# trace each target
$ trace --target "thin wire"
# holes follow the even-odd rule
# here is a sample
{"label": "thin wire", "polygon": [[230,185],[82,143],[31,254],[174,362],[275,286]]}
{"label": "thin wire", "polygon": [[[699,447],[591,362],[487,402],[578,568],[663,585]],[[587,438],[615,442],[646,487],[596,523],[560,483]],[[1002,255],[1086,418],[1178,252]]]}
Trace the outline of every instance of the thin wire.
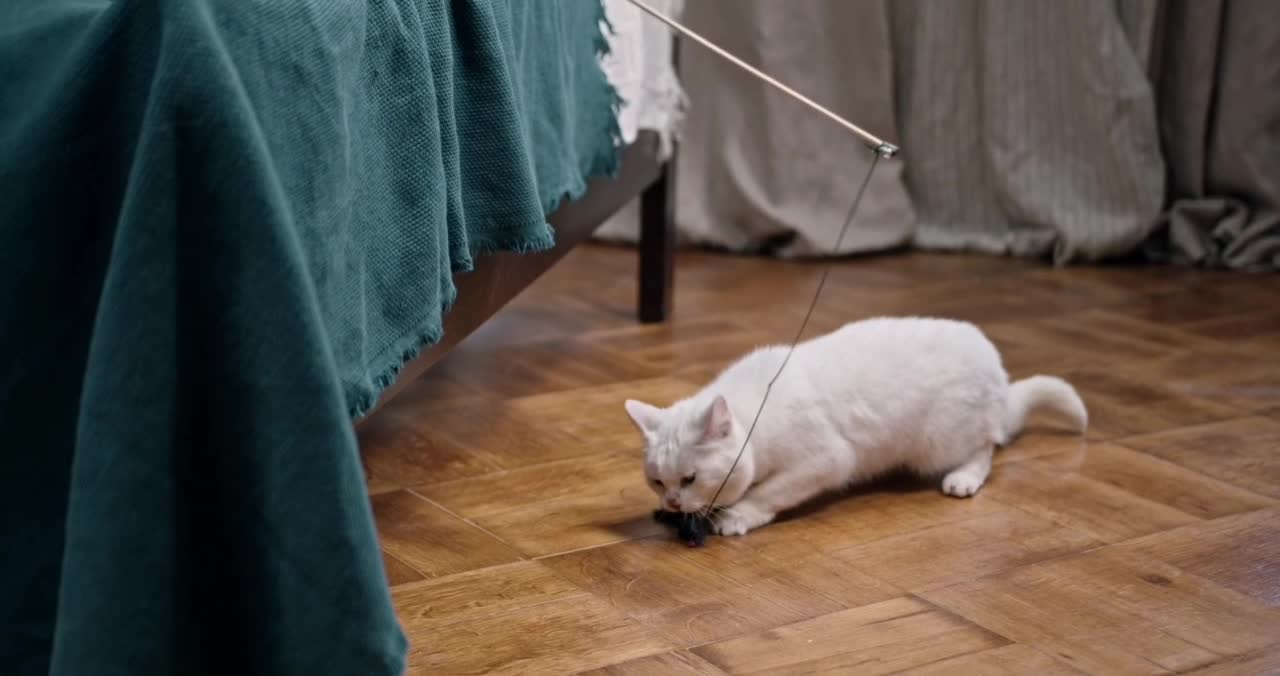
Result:
{"label": "thin wire", "polygon": [[[764,395],[737,455],[720,486],[704,510],[704,516],[709,516],[718,498],[744,453],[763,411],[773,386],[783,372],[806,329],[827,281],[832,265],[828,261],[824,266],[820,279],[807,311],[790,345],[782,363],[767,385]],[[832,256],[837,254],[854,219],[861,201],[876,167],[883,154],[877,150],[850,207],[832,250]]]}

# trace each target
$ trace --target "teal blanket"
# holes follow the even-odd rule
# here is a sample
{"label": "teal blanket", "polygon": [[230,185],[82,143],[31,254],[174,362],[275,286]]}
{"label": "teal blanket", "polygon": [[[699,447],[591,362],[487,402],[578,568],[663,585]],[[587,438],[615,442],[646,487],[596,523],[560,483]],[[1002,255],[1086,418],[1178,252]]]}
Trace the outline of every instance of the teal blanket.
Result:
{"label": "teal blanket", "polygon": [[0,6],[0,483],[0,672],[7,675],[398,674],[406,647],[390,604],[350,419],[368,409],[408,356],[441,337],[441,316],[455,297],[451,277],[487,251],[544,249],[553,242],[545,217],[562,199],[580,194],[589,175],[616,170],[615,95],[598,67],[603,14],[598,0],[9,0]]}

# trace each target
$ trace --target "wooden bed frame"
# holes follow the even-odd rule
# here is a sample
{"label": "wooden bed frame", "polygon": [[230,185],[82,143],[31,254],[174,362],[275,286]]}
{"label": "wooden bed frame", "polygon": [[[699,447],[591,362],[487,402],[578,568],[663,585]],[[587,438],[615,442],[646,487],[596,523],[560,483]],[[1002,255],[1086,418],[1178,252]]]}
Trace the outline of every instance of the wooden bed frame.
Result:
{"label": "wooden bed frame", "polygon": [[638,320],[645,323],[664,322],[672,312],[675,233],[673,215],[674,161],[658,161],[658,137],[654,132],[642,131],[633,144],[624,149],[619,175],[615,179],[599,178],[592,180],[583,198],[566,204],[548,218],[556,233],[556,245],[550,250],[532,254],[501,253],[478,258],[473,272],[454,276],[458,292],[457,300],[444,319],[444,338],[404,366],[394,383],[384,391],[368,418],[438,361],[451,349],[474,331],[549,269],[574,247],[587,240],[598,227],[631,200],[639,196],[641,231],[638,253]]}

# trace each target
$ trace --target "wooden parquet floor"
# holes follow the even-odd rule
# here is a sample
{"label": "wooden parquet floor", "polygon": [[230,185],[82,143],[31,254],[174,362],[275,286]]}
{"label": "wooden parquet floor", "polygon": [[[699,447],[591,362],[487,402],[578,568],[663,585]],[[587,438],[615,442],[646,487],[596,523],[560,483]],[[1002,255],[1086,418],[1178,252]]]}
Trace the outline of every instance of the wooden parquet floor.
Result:
{"label": "wooden parquet floor", "polygon": [[687,549],[649,519],[656,500],[642,479],[639,441],[622,409],[625,396],[666,403],[690,393],[731,360],[756,345],[788,340],[818,279],[818,266],[692,253],[678,258],[677,318],[663,326],[634,323],[634,253],[590,246],[576,252],[358,431],[393,595],[411,644],[410,673],[511,673],[720,674],[725,673],[1280,674],[1280,282],[1276,278],[1157,268],[1050,268],[1037,263],[986,257],[907,255],[849,261],[836,268],[811,330],[817,332],[872,315],[937,315],[977,321],[997,343],[1014,377],[1044,372],[1066,376],[1080,389],[1093,417],[1087,440],[1036,427],[1000,455],[987,486],[972,500],[945,498],[936,487],[901,481],[864,488],[741,538],[712,538],[704,549]]}

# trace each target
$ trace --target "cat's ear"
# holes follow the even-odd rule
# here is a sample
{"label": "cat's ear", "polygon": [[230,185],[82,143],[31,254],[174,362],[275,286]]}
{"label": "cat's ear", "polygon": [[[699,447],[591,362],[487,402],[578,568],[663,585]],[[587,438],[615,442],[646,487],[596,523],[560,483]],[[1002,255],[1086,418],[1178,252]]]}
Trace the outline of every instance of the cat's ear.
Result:
{"label": "cat's ear", "polygon": [[624,406],[633,423],[642,434],[649,437],[656,433],[662,419],[663,413],[662,409],[646,403],[635,400],[626,400]]}
{"label": "cat's ear", "polygon": [[703,427],[701,440],[703,443],[721,440],[728,437],[732,429],[733,416],[723,395],[717,395],[703,416]]}

